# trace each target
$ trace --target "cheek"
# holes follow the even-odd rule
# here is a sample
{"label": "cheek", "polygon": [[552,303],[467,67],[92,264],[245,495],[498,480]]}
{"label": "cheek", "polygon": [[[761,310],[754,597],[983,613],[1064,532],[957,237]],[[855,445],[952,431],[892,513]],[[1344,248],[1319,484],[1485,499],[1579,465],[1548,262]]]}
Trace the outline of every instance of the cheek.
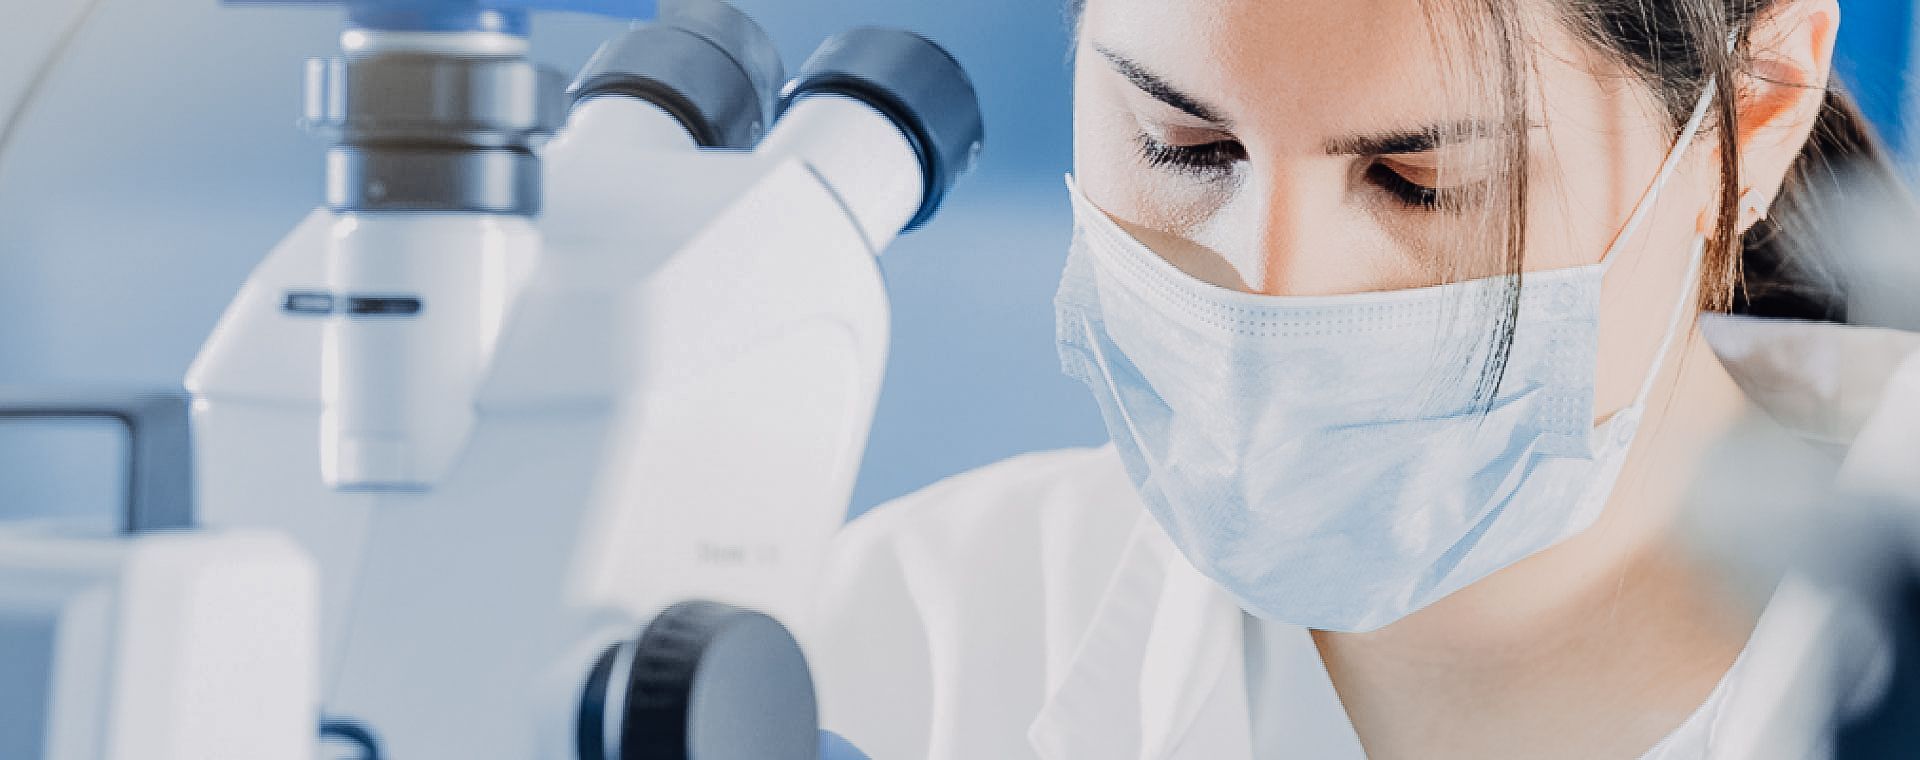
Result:
{"label": "cheek", "polygon": [[1131,119],[1090,103],[1088,98],[1082,96],[1076,107],[1074,147],[1074,173],[1076,182],[1092,201],[1111,212],[1132,217],[1150,194],[1144,172],[1137,168],[1136,145],[1131,136]]}
{"label": "cheek", "polygon": [[1099,102],[1099,94],[1083,94],[1075,100],[1074,174],[1076,182],[1095,204],[1120,218],[1170,234],[1188,235],[1213,213],[1221,199],[1197,183],[1149,166],[1140,154],[1137,122],[1117,104]]}
{"label": "cheek", "polygon": [[1111,182],[1111,160],[1114,119],[1112,106],[1106,101],[1107,97],[1092,84],[1085,58],[1093,53],[1084,49],[1079,50],[1075,71],[1073,93],[1073,172],[1080,185],[1089,192],[1095,190],[1094,185],[1103,185]]}
{"label": "cheek", "polygon": [[[1076,182],[1089,199],[1109,212],[1136,219],[1138,211],[1152,194],[1138,167],[1137,146],[1133,137],[1137,126],[1118,101],[1118,96],[1099,84],[1087,70],[1088,64],[1083,62],[1077,66],[1074,106],[1074,134],[1073,169]],[[1082,50],[1082,59],[1093,53]]]}
{"label": "cheek", "polygon": [[1537,156],[1529,176],[1526,271],[1547,271],[1597,263],[1607,249],[1637,196],[1627,189],[1631,184],[1615,162],[1607,161],[1608,152],[1598,145],[1558,146],[1544,140]]}

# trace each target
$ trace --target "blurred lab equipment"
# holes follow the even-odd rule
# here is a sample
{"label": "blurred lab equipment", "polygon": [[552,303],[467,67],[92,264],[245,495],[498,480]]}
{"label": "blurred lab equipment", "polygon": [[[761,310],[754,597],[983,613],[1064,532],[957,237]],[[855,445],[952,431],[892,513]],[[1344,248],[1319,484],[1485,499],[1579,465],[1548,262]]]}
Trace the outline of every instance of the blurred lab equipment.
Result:
{"label": "blurred lab equipment", "polygon": [[[905,31],[860,28],[831,38],[789,79],[763,31],[718,0],[638,0],[228,0],[228,5],[344,5],[340,57],[307,63],[305,123],[328,138],[325,200],[258,265],[189,369],[197,531],[177,536],[259,536],[288,568],[317,567],[315,588],[288,591],[280,626],[304,646],[276,650],[306,681],[254,667],[225,670],[246,687],[203,686],[194,660],[144,682],[154,695],[249,695],[310,708],[303,726],[256,721],[249,729],[278,742],[144,757],[310,757],[315,733],[381,758],[812,758],[824,747],[851,750],[819,734],[810,674],[790,627],[804,626],[816,573],[846,510],[879,388],[889,335],[886,293],[875,259],[897,235],[927,223],[982,145],[978,101],[960,64],[934,43]],[[634,28],[603,46],[571,82],[528,58],[527,14],[538,9],[589,12],[635,19]],[[1,565],[0,591],[28,592],[68,554],[55,536],[27,535],[26,565]],[[240,631],[269,620],[246,608],[148,583],[147,604],[196,610]],[[105,724],[69,710],[58,728],[88,734]],[[225,736],[196,722],[173,727],[201,743]],[[144,584],[139,564],[92,572]],[[144,532],[97,539],[135,552]],[[99,635],[133,641],[120,619]],[[46,750],[45,757],[131,757]]]}
{"label": "blurred lab equipment", "polygon": [[1798,658],[1753,664],[1751,679],[1769,685],[1738,719],[1755,728],[1729,740],[1729,757],[1904,758],[1920,747],[1920,667],[1919,595],[1914,592],[1920,572],[1920,307],[1911,296],[1920,273],[1910,242],[1920,219],[1901,180],[1871,167],[1840,167],[1808,196],[1819,236],[1817,255],[1789,263],[1840,296],[1845,324],[1709,316],[1701,328],[1760,410],[1729,433],[1710,456],[1694,488],[1687,528],[1694,548],[1729,569],[1729,577],[1753,599],[1771,593],[1803,644]]}
{"label": "blurred lab equipment", "polygon": [[1801,562],[1825,579],[1856,594],[1871,612],[1881,650],[1871,687],[1874,700],[1842,705],[1836,717],[1835,757],[1848,760],[1909,755],[1920,748],[1920,301],[1913,296],[1920,279],[1920,259],[1911,243],[1920,225],[1920,211],[1906,192],[1875,192],[1890,183],[1863,169],[1843,175],[1824,199],[1836,221],[1837,277],[1849,285],[1849,321],[1904,340],[1905,351],[1885,351],[1885,398],[1859,432],[1858,441],[1839,466],[1839,487],[1834,511],[1811,518],[1822,525],[1804,534],[1819,537],[1819,548]]}
{"label": "blurred lab equipment", "polygon": [[0,388],[0,419],[105,418],[119,423],[130,440],[125,499],[116,525],[47,519],[0,525],[0,757],[186,760],[190,758],[299,758],[311,756],[318,684],[318,578],[308,556],[282,534],[255,528],[194,530],[191,443],[185,394],[55,392]]}

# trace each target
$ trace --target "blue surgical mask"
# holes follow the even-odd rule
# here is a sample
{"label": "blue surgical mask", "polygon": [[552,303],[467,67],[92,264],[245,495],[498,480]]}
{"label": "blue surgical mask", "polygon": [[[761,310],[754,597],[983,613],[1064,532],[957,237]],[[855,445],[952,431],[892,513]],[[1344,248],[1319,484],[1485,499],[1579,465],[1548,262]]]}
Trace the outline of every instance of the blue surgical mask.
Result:
{"label": "blue surgical mask", "polygon": [[1217,287],[1183,273],[1122,229],[1068,182],[1076,217],[1076,236],[1056,299],[1058,345],[1063,368],[1091,389],[1119,454],[1145,505],[1188,560],[1257,617],[1325,630],[1364,631],[1380,628],[1588,527],[1607,503],[1667,351],[1693,313],[1691,295],[1705,241],[1698,240],[1654,362],[1631,405],[1594,425],[1600,286],[1617,250],[1637,231],[1698,130],[1710,101],[1704,96],[1651,186],[1599,263],[1525,275],[1503,379],[1489,397],[1476,380],[1492,350],[1491,321],[1507,303],[1511,279],[1496,277],[1408,290],[1311,297],[1257,295]]}

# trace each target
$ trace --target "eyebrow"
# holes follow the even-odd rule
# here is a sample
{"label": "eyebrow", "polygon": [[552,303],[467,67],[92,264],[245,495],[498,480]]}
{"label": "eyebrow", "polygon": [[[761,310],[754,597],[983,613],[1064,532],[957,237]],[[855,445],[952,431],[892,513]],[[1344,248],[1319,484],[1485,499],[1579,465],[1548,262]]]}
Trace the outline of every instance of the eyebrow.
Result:
{"label": "eyebrow", "polygon": [[1219,110],[1182,91],[1134,60],[1097,44],[1094,48],[1109,64],[1117,72],[1143,92],[1166,104],[1198,119],[1218,125],[1226,125],[1228,121]]}
{"label": "eyebrow", "polygon": [[1445,146],[1467,142],[1498,134],[1498,130],[1482,122],[1467,121],[1425,126],[1413,129],[1351,135],[1326,141],[1324,151],[1330,155],[1391,155],[1429,152]]}
{"label": "eyebrow", "polygon": [[[1357,134],[1329,140],[1323,146],[1328,155],[1401,155],[1428,152],[1445,146],[1467,142],[1495,134],[1499,131],[1481,122],[1464,121],[1403,130]],[[1179,89],[1135,60],[1102,45],[1094,45],[1095,49],[1114,70],[1143,92],[1168,105],[1198,119],[1225,127],[1230,123],[1220,110]]]}

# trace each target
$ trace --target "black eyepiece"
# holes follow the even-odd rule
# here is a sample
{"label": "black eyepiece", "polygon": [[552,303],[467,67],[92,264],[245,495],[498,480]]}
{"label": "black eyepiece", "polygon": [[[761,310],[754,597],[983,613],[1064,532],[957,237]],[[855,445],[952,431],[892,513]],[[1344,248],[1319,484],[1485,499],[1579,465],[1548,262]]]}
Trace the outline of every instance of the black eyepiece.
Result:
{"label": "black eyepiece", "polygon": [[782,109],[811,94],[837,94],[859,99],[887,115],[905,134],[921,161],[926,189],[921,206],[905,229],[916,229],[932,218],[957,176],[971,169],[983,143],[983,125],[977,94],[965,71],[952,55],[932,41],[908,31],[862,27],[831,37],[811,56],[781,94]]}

